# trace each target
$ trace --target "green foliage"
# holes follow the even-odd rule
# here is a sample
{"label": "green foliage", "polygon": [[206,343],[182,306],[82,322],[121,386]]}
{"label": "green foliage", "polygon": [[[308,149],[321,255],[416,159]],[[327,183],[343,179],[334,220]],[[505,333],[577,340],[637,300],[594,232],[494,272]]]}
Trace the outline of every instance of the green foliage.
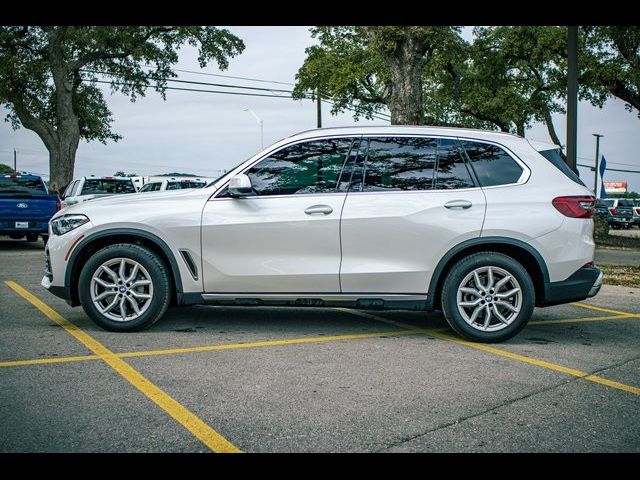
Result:
{"label": "green foliage", "polygon": [[13,168],[5,164],[0,163],[0,174],[5,174],[14,173],[14,172]]}
{"label": "green foliage", "polygon": [[635,108],[640,118],[640,26],[590,26],[582,28],[582,55],[580,59],[584,66],[580,79],[581,83],[587,86],[585,97],[595,105],[602,107],[608,97],[615,96],[626,102],[626,108],[631,111]]}
{"label": "green foliage", "polygon": [[[187,44],[199,47],[198,61],[203,68],[209,61],[214,61],[223,69],[228,66],[228,58],[239,54],[244,48],[243,42],[226,30],[212,27],[184,26],[73,26],[65,27],[21,26],[1,26],[0,31],[0,103],[9,109],[8,119],[15,129],[21,125],[30,128],[32,123],[37,124],[54,136],[67,120],[70,113],[77,118],[80,137],[88,141],[97,140],[104,143],[109,140],[117,141],[121,137],[111,129],[113,120],[102,93],[93,81],[104,77],[96,72],[103,72],[111,82],[111,91],[124,93],[133,101],[140,96],[144,96],[147,88],[153,88],[165,98],[166,78],[176,77],[171,67],[178,61],[177,51],[181,45]],[[73,112],[64,111],[61,101],[65,95],[71,95]]]}
{"label": "green foliage", "polygon": [[134,177],[139,175],[136,173],[128,173],[128,174],[123,171],[116,171],[113,175],[113,176],[118,177]]}
{"label": "green foliage", "polygon": [[[422,35],[430,35],[428,43],[432,48],[424,55],[429,57],[423,64],[423,97],[425,122],[429,124],[496,129],[522,134],[535,121],[545,122],[553,142],[560,144],[552,122],[551,114],[565,112],[567,56],[567,28],[559,26],[501,26],[474,28],[474,42],[466,42],[454,27],[441,27],[422,31]],[[389,92],[393,87],[388,58],[400,46],[404,29],[428,27],[374,27],[355,27],[313,27],[312,34],[320,43],[307,49],[307,58],[298,73],[294,95],[300,98],[306,92],[319,88],[322,95],[335,102],[332,113],[336,113],[350,106],[355,108],[354,118],[366,117],[389,106]],[[580,97],[600,107],[611,94],[623,99],[629,109],[640,105],[640,27],[627,26],[623,27],[582,27],[579,32]],[[410,65],[404,65],[405,71],[409,73]]]}
{"label": "green foliage", "polygon": [[[360,26],[342,26],[338,27],[320,26],[311,29],[312,37],[319,39],[319,44],[306,49],[307,58],[297,73],[293,96],[297,98],[304,98],[306,92],[315,92],[318,88],[322,97],[329,98],[334,104],[331,111],[335,114],[349,107],[355,109],[354,118],[372,118],[372,114],[383,110],[385,106],[394,111],[392,92],[400,86],[393,81],[393,69],[400,62],[405,61],[404,65],[398,66],[407,70],[414,68],[416,62],[419,68],[432,62],[436,56],[444,52],[449,42],[458,36],[459,28],[446,26],[423,27],[385,26],[374,27]],[[406,62],[406,51],[415,50],[415,56],[407,55],[412,61]]]}

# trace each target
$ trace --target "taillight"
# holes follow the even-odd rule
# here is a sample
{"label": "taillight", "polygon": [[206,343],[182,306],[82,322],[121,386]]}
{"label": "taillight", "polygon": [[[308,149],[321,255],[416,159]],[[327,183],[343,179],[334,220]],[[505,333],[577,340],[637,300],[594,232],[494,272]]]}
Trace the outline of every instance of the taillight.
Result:
{"label": "taillight", "polygon": [[56,212],[60,211],[62,208],[61,200],[58,197],[56,200]]}
{"label": "taillight", "polygon": [[609,210],[612,216],[615,216],[617,213],[617,208],[615,207],[609,207]]}
{"label": "taillight", "polygon": [[636,215],[640,215],[640,208],[635,208],[636,214]]}
{"label": "taillight", "polygon": [[595,208],[595,197],[591,196],[564,196],[560,197],[556,197],[552,202],[553,205],[559,212],[568,217],[577,218],[590,218],[594,216]]}

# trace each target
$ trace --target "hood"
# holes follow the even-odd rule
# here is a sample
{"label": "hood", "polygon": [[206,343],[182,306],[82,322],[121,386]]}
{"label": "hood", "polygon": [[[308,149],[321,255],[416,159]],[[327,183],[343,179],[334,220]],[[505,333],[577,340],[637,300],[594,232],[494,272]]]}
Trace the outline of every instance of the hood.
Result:
{"label": "hood", "polygon": [[124,212],[129,208],[140,209],[145,209],[149,208],[154,209],[162,208],[162,204],[166,202],[169,203],[185,197],[207,197],[211,195],[215,192],[215,188],[206,188],[204,189],[185,189],[156,192],[147,192],[116,195],[99,196],[87,201],[65,207],[57,213],[56,217],[65,214],[84,214],[91,218],[92,212],[100,212],[106,209],[111,210],[120,210]]}

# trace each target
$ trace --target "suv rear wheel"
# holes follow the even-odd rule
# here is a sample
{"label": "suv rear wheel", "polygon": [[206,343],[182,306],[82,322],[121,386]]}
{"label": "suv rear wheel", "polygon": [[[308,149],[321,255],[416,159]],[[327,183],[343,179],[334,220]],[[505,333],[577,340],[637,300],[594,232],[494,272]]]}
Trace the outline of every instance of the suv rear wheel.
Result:
{"label": "suv rear wheel", "polygon": [[481,342],[499,342],[511,338],[524,328],[532,315],[535,303],[535,290],[530,276],[521,264],[509,256],[495,252],[483,252],[470,255],[458,261],[449,272],[443,285],[442,296],[442,309],[449,325],[462,336],[468,339]]}
{"label": "suv rear wheel", "polygon": [[103,328],[113,331],[137,331],[147,328],[162,317],[169,305],[171,296],[171,286],[166,266],[155,253],[141,246],[132,244],[114,244],[101,249],[90,258],[82,269],[79,279],[79,296],[83,309],[92,320]]}

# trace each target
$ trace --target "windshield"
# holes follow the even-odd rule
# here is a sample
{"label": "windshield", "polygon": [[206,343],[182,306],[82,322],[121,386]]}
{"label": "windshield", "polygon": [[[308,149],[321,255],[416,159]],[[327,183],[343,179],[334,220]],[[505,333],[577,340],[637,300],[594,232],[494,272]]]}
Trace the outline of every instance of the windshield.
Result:
{"label": "windshield", "polygon": [[633,200],[629,199],[620,199],[618,202],[618,206],[621,207],[633,207],[634,205],[634,204]]}
{"label": "windshield", "polygon": [[615,203],[615,200],[610,199],[608,200],[602,200],[604,204],[608,207],[613,207]]}
{"label": "windshield", "polygon": [[557,168],[561,171],[569,178],[580,185],[585,186],[576,173],[566,164],[564,155],[559,148],[549,150],[539,151],[539,153],[547,159],[551,163]]}
{"label": "windshield", "polygon": [[115,194],[128,193],[135,193],[135,189],[131,180],[107,179],[86,179],[82,189],[81,195]]}
{"label": "windshield", "polygon": [[48,194],[44,184],[40,178],[0,177],[0,194],[6,193],[39,194]]}

